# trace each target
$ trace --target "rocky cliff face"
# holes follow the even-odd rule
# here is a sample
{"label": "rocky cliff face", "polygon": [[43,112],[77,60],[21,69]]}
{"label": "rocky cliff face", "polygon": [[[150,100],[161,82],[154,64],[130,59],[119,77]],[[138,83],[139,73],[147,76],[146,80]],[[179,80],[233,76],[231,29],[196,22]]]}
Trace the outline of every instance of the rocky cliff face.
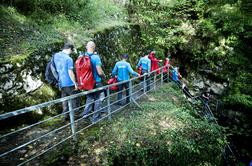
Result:
{"label": "rocky cliff face", "polygon": [[15,65],[15,66],[11,64],[5,64],[0,67],[0,73],[2,76],[3,81],[0,84],[1,97],[3,94],[12,95],[16,95],[20,92],[24,91],[26,93],[32,92],[33,91],[40,87],[43,83],[40,78],[33,76],[32,77],[33,71],[24,69],[25,70],[15,70],[15,68],[19,69],[21,66],[19,63]]}
{"label": "rocky cliff face", "polygon": [[[24,56],[18,55],[11,57],[5,57],[5,61],[0,63],[0,73],[1,77],[0,88],[0,97],[1,113],[21,108],[21,107],[28,106],[27,104],[33,92],[41,88],[44,84],[44,73],[46,64],[49,60],[53,51],[59,49],[59,45],[63,43],[56,43],[51,45],[47,48],[38,50]],[[34,99],[31,103],[32,104],[38,103],[40,100],[37,103]],[[36,97],[41,99],[42,94],[41,95]],[[26,100],[28,100],[22,104],[21,103]]]}
{"label": "rocky cliff face", "polygon": [[204,89],[208,90],[211,93],[218,96],[224,95],[223,94],[228,87],[228,81],[218,81],[210,79],[209,79],[207,74],[201,74],[194,72],[193,72],[189,74],[189,76],[191,80],[191,84],[193,88],[194,93],[198,93]]}

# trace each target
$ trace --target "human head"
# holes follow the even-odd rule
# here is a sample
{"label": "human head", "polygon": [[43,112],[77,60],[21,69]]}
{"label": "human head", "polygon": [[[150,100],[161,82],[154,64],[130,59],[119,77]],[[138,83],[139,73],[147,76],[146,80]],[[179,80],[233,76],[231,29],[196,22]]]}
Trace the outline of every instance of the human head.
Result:
{"label": "human head", "polygon": [[157,51],[153,50],[149,53],[156,54],[156,52]]}
{"label": "human head", "polygon": [[96,47],[94,42],[93,41],[89,41],[86,46],[87,52],[94,52],[95,51],[95,47]]}
{"label": "human head", "polygon": [[148,50],[149,54],[155,54],[157,52],[153,49],[155,48],[152,48]]}
{"label": "human head", "polygon": [[70,54],[73,52],[74,52],[74,46],[72,44],[66,43],[63,48],[63,51],[67,54],[69,55]]}
{"label": "human head", "polygon": [[146,50],[144,53],[144,56],[148,56],[149,54],[148,50],[147,52]]}
{"label": "human head", "polygon": [[149,58],[155,58],[155,51],[154,50],[150,50],[149,53]]}
{"label": "human head", "polygon": [[128,54],[122,54],[121,57],[126,60],[128,59]]}

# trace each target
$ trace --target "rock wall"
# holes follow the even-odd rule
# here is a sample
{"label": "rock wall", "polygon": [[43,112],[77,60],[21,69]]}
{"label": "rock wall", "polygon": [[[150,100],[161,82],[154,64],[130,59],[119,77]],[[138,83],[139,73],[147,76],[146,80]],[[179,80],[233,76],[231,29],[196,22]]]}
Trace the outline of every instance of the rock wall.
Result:
{"label": "rock wall", "polygon": [[192,90],[193,90],[195,94],[199,94],[201,91],[206,90],[213,94],[214,95],[220,96],[224,94],[228,87],[228,81],[216,81],[207,77],[209,76],[206,74],[200,74],[195,72],[191,72],[189,75],[189,77],[191,81],[191,83],[190,83],[193,88]]}
{"label": "rock wall", "polygon": [[[45,67],[51,56],[52,52],[59,50],[63,43],[55,43],[47,46],[49,48],[40,49],[33,52],[25,56],[17,55],[10,57],[4,57],[4,61],[0,63],[0,73],[1,77],[0,88],[0,101],[1,113],[14,110],[19,109],[25,106],[29,106],[28,101],[22,105],[20,98],[22,98],[22,101],[28,100],[28,96],[32,96],[32,93],[37,90],[44,85],[44,75]],[[31,105],[37,103],[35,100]],[[12,105],[12,107],[9,106]]]}

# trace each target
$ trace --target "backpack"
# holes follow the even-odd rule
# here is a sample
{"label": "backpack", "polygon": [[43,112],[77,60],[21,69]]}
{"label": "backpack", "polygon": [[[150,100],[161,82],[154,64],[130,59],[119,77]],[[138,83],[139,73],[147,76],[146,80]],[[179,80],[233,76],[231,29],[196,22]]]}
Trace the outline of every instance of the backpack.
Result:
{"label": "backpack", "polygon": [[138,68],[138,74],[142,75],[142,66],[141,64]]}
{"label": "backpack", "polygon": [[[142,63],[138,68],[138,74],[142,75]],[[140,77],[142,78],[138,78],[141,80],[143,80],[143,77]]]}
{"label": "backpack", "polygon": [[[117,76],[114,77],[109,79],[107,83],[108,84],[110,85],[118,82],[117,80]],[[109,89],[114,91],[118,91],[118,86],[117,85],[109,87]]]}
{"label": "backpack", "polygon": [[45,76],[45,80],[47,80],[49,84],[59,87],[59,77],[58,73],[56,69],[56,66],[54,60],[55,54],[54,54],[51,59],[48,63],[46,67]]}
{"label": "backpack", "polygon": [[92,70],[92,64],[89,56],[85,55],[78,58],[75,63],[76,73],[77,77],[78,87],[80,90],[90,90],[94,88],[96,82],[95,81]]}

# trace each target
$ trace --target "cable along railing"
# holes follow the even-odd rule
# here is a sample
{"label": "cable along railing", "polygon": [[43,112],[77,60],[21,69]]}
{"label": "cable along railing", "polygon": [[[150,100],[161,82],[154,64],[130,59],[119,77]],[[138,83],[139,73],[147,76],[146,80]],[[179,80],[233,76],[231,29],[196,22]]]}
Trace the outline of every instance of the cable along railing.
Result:
{"label": "cable along railing", "polygon": [[[94,89],[89,91],[85,91],[69,96],[50,101],[21,109],[0,115],[0,121],[7,120],[14,117],[17,117],[26,113],[29,113],[41,111],[55,107],[60,109],[62,102],[67,101],[69,109],[68,112],[61,113],[48,118],[14,130],[9,131],[0,135],[0,165],[5,164],[24,165],[40,157],[40,156],[62,144],[68,140],[73,138],[73,141],[77,141],[77,135],[85,130],[106,119],[112,120],[112,115],[129,105],[134,105],[140,108],[140,106],[137,102],[138,99],[147,94],[149,91],[157,89],[164,81],[164,74],[163,69],[168,67],[168,76],[169,74],[169,66],[164,66],[147,74],[132,78],[126,81],[119,82]],[[76,116],[82,111],[83,113],[86,104],[80,106],[76,108],[73,108],[72,100],[79,98],[83,98],[87,95],[99,91],[106,91],[107,95],[103,98],[102,107],[98,110],[96,110],[85,116],[80,117]],[[129,83],[129,88],[121,91],[124,92],[129,89],[129,96],[125,96],[120,100],[123,101],[128,97],[130,98],[130,102],[120,106],[116,104],[120,102],[117,98],[119,91],[113,93],[110,89],[111,87],[120,85],[124,83]],[[98,112],[102,112],[102,117],[97,122],[88,124],[84,123],[84,119],[89,117]],[[64,116],[69,116],[70,122],[68,123],[64,122]],[[150,81],[149,86],[150,89],[147,92],[147,81]],[[92,101],[93,102],[87,104],[92,104],[96,101]],[[157,74],[158,70],[161,73]],[[169,77],[165,78],[169,80]],[[55,127],[52,126],[53,123]]]}

